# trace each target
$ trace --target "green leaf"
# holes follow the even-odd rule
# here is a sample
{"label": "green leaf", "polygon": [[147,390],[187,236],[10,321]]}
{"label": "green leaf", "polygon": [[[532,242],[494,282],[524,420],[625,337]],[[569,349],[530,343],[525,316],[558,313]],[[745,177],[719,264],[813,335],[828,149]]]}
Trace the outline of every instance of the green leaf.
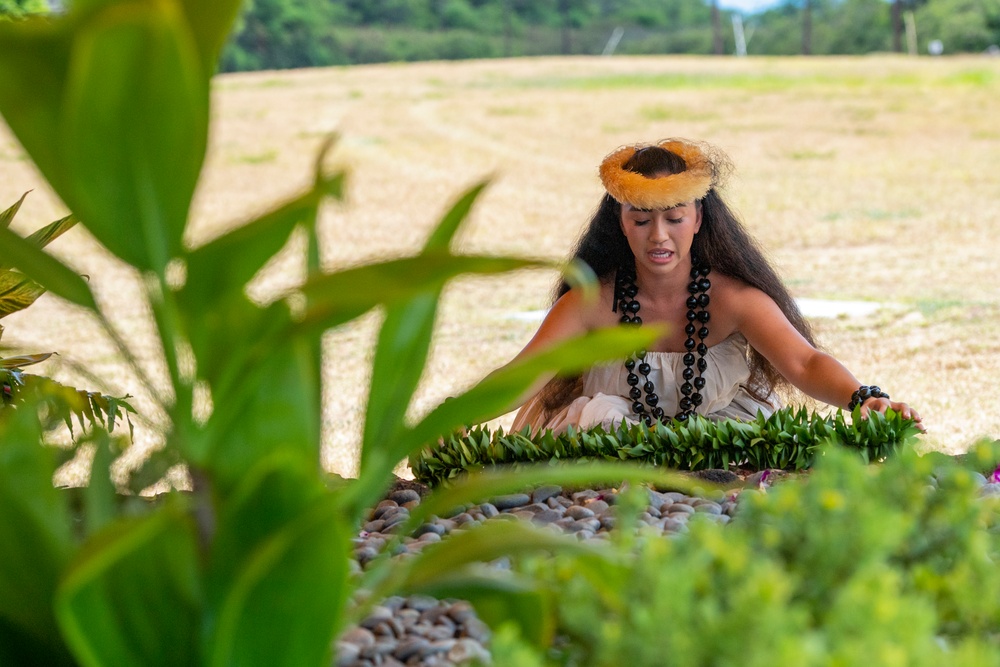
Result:
{"label": "green leaf", "polygon": [[54,353],[41,353],[29,355],[23,355],[10,357],[0,358],[0,368],[11,369],[16,368],[20,368],[42,362],[51,357]]}
{"label": "green leaf", "polygon": [[203,73],[206,78],[216,73],[219,54],[232,29],[232,25],[238,15],[241,4],[241,0],[215,0],[209,3],[202,0],[180,0],[181,7],[187,16],[187,22],[192,32],[203,67]]}
{"label": "green leaf", "polygon": [[572,487],[598,483],[620,483],[626,481],[634,484],[649,483],[659,487],[690,491],[696,486],[705,486],[705,482],[671,471],[620,463],[584,463],[575,465],[526,465],[514,471],[499,471],[470,473],[447,487],[438,489],[411,511],[410,523],[415,526],[427,521],[431,515],[446,515],[450,509],[469,503],[479,503],[490,498],[546,484],[553,484]]}
{"label": "green leaf", "polygon": [[6,229],[0,229],[0,243],[4,248],[6,263],[15,267],[44,288],[69,301],[92,310],[98,310],[87,283],[75,272],[25,239]]}
{"label": "green leaf", "polygon": [[300,339],[288,341],[252,370],[232,392],[213,396],[216,408],[206,427],[207,460],[201,450],[189,452],[209,467],[220,487],[224,489],[238,482],[259,459],[269,453],[280,451],[296,456],[318,474],[320,437],[319,432],[319,368],[314,362],[308,342]]}
{"label": "green leaf", "polygon": [[65,173],[61,144],[58,140],[63,110],[64,96],[71,51],[70,22],[36,17],[16,22],[0,22],[0,112],[24,148],[56,191],[61,194],[71,191],[73,185]]}
{"label": "green leaf", "polygon": [[[93,441],[96,449],[91,468],[88,484],[84,491],[84,517],[86,534],[91,537],[114,520],[117,504],[117,492],[111,479],[110,468],[116,457],[116,453],[112,449],[112,442],[106,431],[100,429],[94,431]],[[114,418],[109,415],[109,422]]]}
{"label": "green leaf", "polygon": [[37,300],[41,295],[45,293],[45,289],[19,272],[0,268],[0,317],[25,309]]}
{"label": "green leaf", "polygon": [[[187,257],[187,282],[177,295],[185,325],[198,365],[199,375],[218,389],[217,382],[229,372],[229,378],[245,375],[243,370],[236,370],[251,352],[249,343],[260,340],[267,330],[275,331],[276,318],[287,322],[287,314],[262,309],[248,299],[245,293],[246,285],[268,260],[286,243],[291,232],[300,224],[313,225],[320,199],[326,194],[336,191],[343,179],[343,173],[326,177],[312,190],[283,204],[272,211],[190,252]],[[220,348],[226,348],[230,354],[218,355]],[[245,332],[244,336],[234,337],[233,331]]]}
{"label": "green leaf", "polygon": [[178,508],[169,506],[149,516],[113,524],[89,541],[64,578],[57,594],[56,612],[60,627],[76,657],[83,665],[161,665],[196,664],[200,620],[201,594],[198,570],[198,557],[194,526]]}
{"label": "green leaf", "polygon": [[234,493],[220,518],[210,566],[209,621],[202,653],[204,665],[256,664],[277,665],[317,665],[329,660],[329,652],[349,590],[346,584],[350,529],[345,525],[343,509],[332,495],[325,493],[316,475],[293,457],[280,453],[261,462]]}
{"label": "green leaf", "polygon": [[67,663],[67,653],[57,633],[52,609],[58,579],[68,560],[73,548],[66,494],[52,486],[52,477],[58,464],[54,450],[41,445],[41,434],[33,405],[28,404],[0,419],[0,542],[3,546],[0,561],[0,639],[10,653],[30,655],[30,660],[45,664],[50,657],[53,664]]}
{"label": "green leaf", "polygon": [[18,212],[26,197],[29,192],[25,192],[20,198],[20,199],[7,209],[0,213],[0,227],[4,228],[8,228],[14,217]]}
{"label": "green leaf", "polygon": [[62,153],[73,179],[73,191],[59,194],[81,217],[90,231],[112,252],[134,266],[163,274],[168,261],[180,253],[187,214],[204,157],[208,122],[208,82],[202,72],[197,51],[179,8],[173,3],[129,2],[109,5],[89,18],[74,41],[61,126]]}
{"label": "green leaf", "polygon": [[77,224],[78,219],[72,214],[51,223],[27,236],[27,240],[35,244],[39,247],[43,247],[63,234]]}

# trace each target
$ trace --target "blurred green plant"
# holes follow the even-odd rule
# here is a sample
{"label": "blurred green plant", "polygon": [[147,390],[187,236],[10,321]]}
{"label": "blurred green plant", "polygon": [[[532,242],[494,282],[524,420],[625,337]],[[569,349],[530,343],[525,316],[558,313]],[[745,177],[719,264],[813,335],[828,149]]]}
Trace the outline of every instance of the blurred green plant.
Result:
{"label": "blurred green plant", "polygon": [[[297,666],[328,663],[334,634],[351,618],[348,603],[358,585],[382,591],[434,587],[461,574],[466,564],[521,550],[558,547],[566,542],[524,527],[502,527],[450,542],[446,569],[432,553],[398,567],[386,560],[369,569],[360,582],[349,578],[350,544],[362,512],[385,493],[397,464],[420,447],[461,425],[497,416],[541,374],[561,369],[574,373],[596,361],[614,359],[649,343],[662,332],[613,330],[593,333],[501,371],[412,424],[404,418],[426,361],[440,294],[448,280],[463,273],[494,274],[538,265],[534,262],[503,257],[454,255],[448,246],[484,185],[470,188],[444,216],[419,254],[331,273],[320,272],[316,218],[323,201],[343,196],[344,175],[325,168],[321,150],[311,187],[232,231],[193,249],[182,242],[207,143],[210,80],[239,0],[78,0],[65,15],[0,24],[0,113],[53,189],[101,244],[139,274],[160,341],[169,384],[157,387],[95,300],[86,281],[36,244],[0,226],[4,261],[46,290],[88,311],[103,327],[163,420],[157,423],[165,444],[139,475],[145,484],[174,463],[186,463],[194,489],[123,509],[109,475],[117,446],[100,433],[77,527],[72,495],[52,488],[57,452],[40,445],[42,424],[30,403],[0,424],[0,662],[97,665],[256,664]],[[383,312],[366,409],[359,480],[332,480],[319,468],[321,334],[378,306]],[[300,227],[305,229],[307,277],[297,289],[267,304],[251,300],[245,286]],[[490,599],[494,610],[528,609],[536,596],[529,587],[505,588],[486,576],[463,579],[466,597]],[[493,477],[493,486],[522,484],[523,474]],[[632,472],[635,481],[665,479],[663,471]],[[579,481],[610,471],[572,470]]]}
{"label": "blurred green plant", "polygon": [[821,446],[831,441],[857,451],[865,462],[882,461],[915,442],[918,431],[913,422],[891,411],[862,420],[857,409],[848,423],[842,411],[827,417],[804,409],[784,408],[767,417],[761,414],[753,421],[724,420],[716,421],[697,416],[687,422],[658,423],[649,428],[642,423],[631,425],[624,423],[609,431],[600,426],[554,433],[550,429],[533,435],[529,429],[505,434],[502,429],[492,434],[488,427],[478,426],[443,438],[439,444],[424,448],[410,457],[410,466],[419,481],[434,485],[453,479],[469,471],[499,466],[566,461],[624,461],[682,470],[740,467],[756,470],[769,469],[803,470],[811,466]]}
{"label": "blurred green plant", "polygon": [[[51,416],[61,417],[72,433],[73,429],[72,417],[76,416],[83,430],[89,422],[94,427],[99,423],[106,426],[109,432],[113,431],[116,424],[124,420],[132,431],[131,415],[136,411],[127,401],[129,396],[118,397],[108,396],[96,391],[81,390],[61,384],[47,377],[24,373],[23,368],[49,359],[55,352],[47,352],[0,357],[0,420],[29,396],[36,403],[41,403]],[[45,292],[45,288],[7,264],[8,258],[0,255],[0,318],[28,308]],[[29,235],[25,241],[39,248],[44,247],[74,226],[78,220],[71,215],[55,221]],[[28,194],[24,193],[20,199],[0,214],[0,229],[8,229]],[[0,340],[5,329],[0,325]]]}
{"label": "blurred green plant", "polygon": [[1000,457],[1000,442],[981,445],[964,465],[938,453],[919,457],[910,449],[880,466],[867,466],[843,447],[825,447],[815,469],[805,478],[780,483],[763,492],[743,491],[735,519],[727,525],[697,520],[683,538],[615,533],[610,548],[581,556],[564,552],[553,558],[533,558],[520,565],[522,573],[547,581],[557,617],[558,655],[550,664],[581,666],[682,667],[733,665],[780,667],[885,665],[979,667],[1000,665],[1000,508],[996,497],[983,497],[975,469]]}

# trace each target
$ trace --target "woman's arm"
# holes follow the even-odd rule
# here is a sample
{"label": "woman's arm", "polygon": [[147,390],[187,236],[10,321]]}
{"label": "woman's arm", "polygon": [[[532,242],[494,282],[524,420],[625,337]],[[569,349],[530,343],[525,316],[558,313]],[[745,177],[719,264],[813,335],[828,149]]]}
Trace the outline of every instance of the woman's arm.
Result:
{"label": "woman's arm", "polygon": [[[549,348],[559,343],[597,328],[592,321],[594,314],[594,302],[585,299],[580,290],[572,289],[557,300],[547,314],[533,337],[517,355],[507,364],[493,371],[490,375],[499,372],[511,364]],[[514,410],[540,391],[555,375],[547,374],[538,378],[517,400],[509,409]]]}
{"label": "woman's arm", "polygon": [[[731,309],[738,329],[755,349],[772,363],[781,375],[805,393],[817,399],[838,407],[847,409],[853,393],[862,385],[857,378],[835,358],[813,347],[791,324],[774,301],[760,290],[745,286],[736,289],[735,298],[727,298],[727,309]],[[884,413],[887,408],[891,408],[905,418],[913,419],[919,425],[921,420],[919,414],[905,403],[872,397],[864,401],[861,407],[861,416],[866,417],[871,410]]]}

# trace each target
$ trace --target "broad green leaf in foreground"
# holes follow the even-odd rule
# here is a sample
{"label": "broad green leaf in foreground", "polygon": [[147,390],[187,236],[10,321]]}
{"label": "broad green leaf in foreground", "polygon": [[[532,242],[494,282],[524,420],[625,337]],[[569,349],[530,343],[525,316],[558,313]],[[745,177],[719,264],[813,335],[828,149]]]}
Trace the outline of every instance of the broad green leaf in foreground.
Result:
{"label": "broad green leaf in foreground", "polygon": [[84,665],[162,665],[195,664],[197,657],[196,638],[199,634],[201,598],[195,530],[188,517],[176,508],[167,506],[154,514],[137,520],[124,520],[110,526],[88,542],[64,578],[57,595],[56,612],[62,632],[77,659]]}
{"label": "broad green leaf in foreground", "polygon": [[318,409],[320,390],[319,366],[313,360],[306,340],[291,340],[251,370],[246,383],[235,387],[236,391],[217,397],[219,404],[209,421],[220,419],[222,423],[211,425],[207,464],[213,472],[216,484],[221,489],[238,483],[256,463],[275,451],[296,455],[315,475],[319,474],[320,415]]}
{"label": "broad green leaf in foreground", "polygon": [[208,86],[197,51],[184,17],[177,5],[171,2],[143,3],[108,4],[89,17],[75,36],[60,121],[61,153],[73,178],[70,192],[57,191],[97,238],[115,254],[139,269],[150,269],[162,275],[169,260],[180,254],[189,207],[204,157],[208,122]]}
{"label": "broad green leaf in foreground", "polygon": [[256,664],[318,665],[328,651],[348,593],[346,581],[349,528],[345,524],[345,516],[320,481],[315,468],[290,452],[277,450],[259,460],[239,484],[225,493],[208,567],[208,601],[206,639],[202,649],[203,665]]}
{"label": "broad green leaf in foreground", "polygon": [[72,42],[70,21],[54,21],[48,18],[36,17],[16,22],[0,22],[0,113],[27,152],[54,189],[62,195],[72,190],[72,181],[66,173],[60,142],[52,139],[59,136]]}
{"label": "broad green leaf in foreground", "polygon": [[216,73],[217,61],[221,50],[243,3],[239,0],[215,0],[208,2],[201,0],[179,0],[194,38],[203,68],[204,76],[209,77]]}
{"label": "broad green leaf in foreground", "polygon": [[72,540],[65,493],[52,486],[52,476],[57,466],[54,450],[40,445],[41,435],[32,405],[26,405],[15,411],[5,410],[0,426],[0,545],[0,640],[10,656],[18,655],[40,663],[62,664],[66,658],[56,632],[52,606],[58,579],[72,552]]}

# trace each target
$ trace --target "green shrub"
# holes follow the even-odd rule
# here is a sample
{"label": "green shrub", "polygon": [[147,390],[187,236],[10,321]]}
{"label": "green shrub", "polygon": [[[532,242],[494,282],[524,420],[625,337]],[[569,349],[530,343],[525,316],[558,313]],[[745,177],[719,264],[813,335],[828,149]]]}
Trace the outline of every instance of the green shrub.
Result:
{"label": "green shrub", "polygon": [[[707,521],[694,523],[689,534],[676,538],[617,535],[612,546],[596,554],[533,560],[521,566],[526,573],[548,580],[558,619],[558,630],[564,637],[559,665],[681,667],[708,665],[770,666],[967,665],[1000,665],[1000,514],[997,499],[980,498],[981,480],[947,457],[905,452],[883,465],[869,466],[835,446],[824,451],[813,473],[760,492],[743,491],[735,520],[725,526]],[[979,450],[984,461],[996,462],[1000,442]]]}

